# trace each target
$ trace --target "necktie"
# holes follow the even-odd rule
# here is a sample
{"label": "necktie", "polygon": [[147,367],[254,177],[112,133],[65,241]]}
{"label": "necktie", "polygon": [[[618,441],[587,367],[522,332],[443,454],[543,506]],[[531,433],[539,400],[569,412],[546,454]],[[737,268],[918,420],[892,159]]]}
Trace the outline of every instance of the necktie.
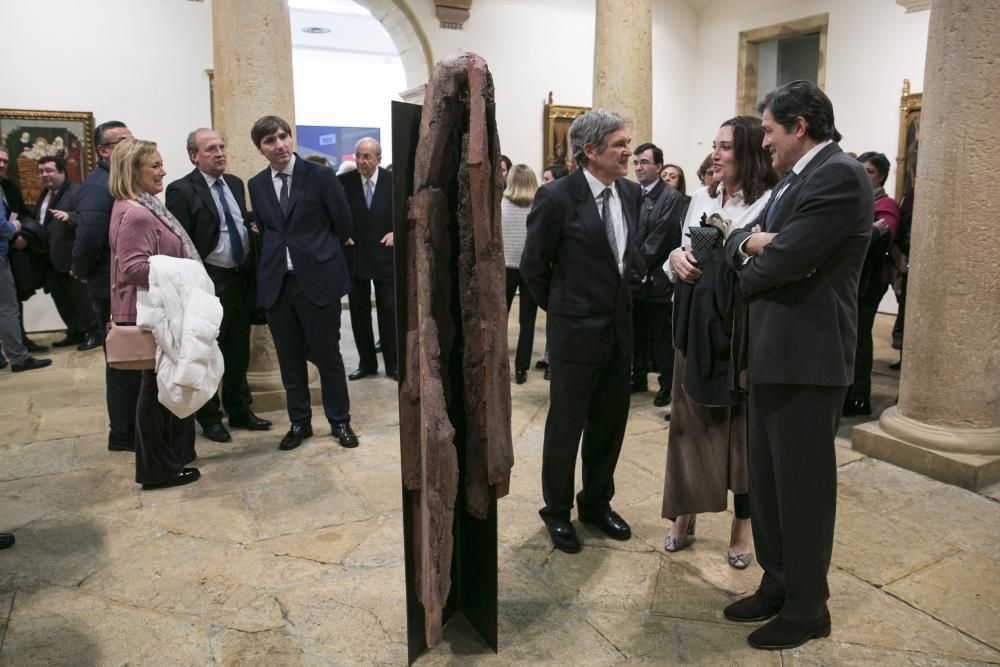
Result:
{"label": "necktie", "polygon": [[373,196],[373,182],[370,178],[366,183],[366,190],[365,194],[366,200],[366,206],[370,209]]}
{"label": "necktie", "polygon": [[282,182],[279,199],[279,204],[283,214],[287,216],[289,205],[289,197],[288,174],[282,173],[278,173],[279,176]]}
{"label": "necktie", "polygon": [[773,195],[765,217],[765,230],[770,227],[775,211],[777,208],[779,197],[784,196],[786,190],[794,184],[798,177],[796,173],[790,170],[773,190]]}
{"label": "necktie", "polygon": [[213,187],[216,189],[223,211],[227,230],[230,242],[230,249],[233,260],[237,266],[242,265],[245,257],[245,254],[240,233],[227,202],[224,185],[221,178],[216,180]]}
{"label": "necktie", "polygon": [[610,205],[610,200],[612,192],[610,188],[606,188],[602,194],[603,201],[602,208],[602,220],[604,224],[611,250],[617,264],[620,258],[617,243],[615,231],[612,220]]}

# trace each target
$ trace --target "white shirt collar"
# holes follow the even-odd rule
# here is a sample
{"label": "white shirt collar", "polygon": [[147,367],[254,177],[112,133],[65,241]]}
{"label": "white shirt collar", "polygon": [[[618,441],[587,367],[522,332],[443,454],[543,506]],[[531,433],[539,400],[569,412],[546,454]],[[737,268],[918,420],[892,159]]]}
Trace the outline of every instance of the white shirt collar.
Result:
{"label": "white shirt collar", "polygon": [[[286,166],[281,172],[286,174],[290,176],[292,175],[296,159],[296,155],[293,153],[289,162]],[[277,179],[279,172],[272,167],[270,167],[271,174],[272,180]]]}
{"label": "white shirt collar", "polygon": [[599,198],[607,187],[611,187],[612,197],[613,199],[617,199],[618,195],[616,185],[614,180],[610,186],[606,186],[594,176],[584,167],[581,168],[595,199]]}
{"label": "white shirt collar", "polygon": [[199,172],[205,180],[209,188],[213,188],[216,181],[221,180],[221,176],[217,178],[208,174],[204,172],[199,169]]}
{"label": "white shirt collar", "polygon": [[373,188],[377,187],[377,183],[379,172],[377,165],[375,170],[370,178],[365,178],[361,173],[362,185],[365,188],[369,180],[373,183]]}
{"label": "white shirt collar", "polygon": [[797,175],[801,174],[808,164],[823,148],[832,143],[832,140],[827,140],[816,145],[800,158],[793,168],[792,171]]}

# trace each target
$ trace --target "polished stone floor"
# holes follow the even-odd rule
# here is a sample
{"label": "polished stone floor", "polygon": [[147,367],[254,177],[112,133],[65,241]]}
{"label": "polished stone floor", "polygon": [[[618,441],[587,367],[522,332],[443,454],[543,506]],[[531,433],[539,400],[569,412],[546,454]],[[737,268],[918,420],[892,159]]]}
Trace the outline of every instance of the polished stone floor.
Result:
{"label": "polished stone floor", "polygon": [[[358,450],[342,450],[324,429],[299,449],[285,454],[275,448],[288,423],[282,412],[266,413],[277,424],[270,434],[237,432],[231,445],[197,441],[202,481],[182,488],[143,493],[133,482],[133,455],[106,451],[101,352],[56,351],[52,368],[23,374],[0,373],[0,529],[15,531],[18,545],[0,553],[0,665],[337,665],[406,663],[398,427],[394,384],[382,377],[351,383],[354,425],[362,440]],[[418,664],[613,665],[621,663],[735,665],[958,665],[1000,663],[1000,488],[973,494],[852,452],[849,431],[859,420],[845,420],[838,443],[839,488],[837,532],[831,572],[833,636],[781,654],[753,651],[744,640],[749,629],[723,620],[722,607],[755,587],[760,570],[734,571],[725,561],[730,515],[703,515],[694,547],[669,556],[661,548],[668,523],[659,516],[667,424],[649,394],[635,396],[618,473],[615,507],[634,526],[634,539],[615,543],[583,527],[584,551],[576,556],[553,551],[537,516],[541,443],[547,403],[547,382],[533,369],[526,384],[512,387],[515,463],[510,496],[500,501],[500,654],[493,654],[478,641],[461,618],[448,625],[444,640]],[[887,346],[889,319],[877,322],[876,409],[887,407],[896,393],[896,373],[886,368],[898,355]],[[344,348],[349,370],[357,362],[344,313]],[[535,358],[544,345],[540,319]]]}

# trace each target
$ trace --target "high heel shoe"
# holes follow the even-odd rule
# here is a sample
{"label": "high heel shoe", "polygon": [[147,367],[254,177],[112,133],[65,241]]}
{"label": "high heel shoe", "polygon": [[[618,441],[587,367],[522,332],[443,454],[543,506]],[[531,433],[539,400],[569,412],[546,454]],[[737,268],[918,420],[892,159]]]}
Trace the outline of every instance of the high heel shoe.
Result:
{"label": "high heel shoe", "polygon": [[664,542],[664,549],[668,552],[676,552],[684,549],[690,546],[694,542],[695,527],[697,515],[694,515],[689,521],[687,530],[685,535],[679,538],[674,538],[668,533]]}
{"label": "high heel shoe", "polygon": [[735,569],[742,570],[747,568],[753,559],[753,555],[748,553],[746,554],[734,554],[731,550],[727,554],[727,558],[729,565]]}

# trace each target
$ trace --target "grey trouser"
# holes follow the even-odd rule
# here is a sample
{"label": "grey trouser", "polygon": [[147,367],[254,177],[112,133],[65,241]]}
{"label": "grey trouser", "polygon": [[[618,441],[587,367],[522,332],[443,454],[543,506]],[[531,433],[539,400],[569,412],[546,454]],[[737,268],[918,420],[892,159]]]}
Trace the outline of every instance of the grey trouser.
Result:
{"label": "grey trouser", "polygon": [[0,342],[3,348],[3,353],[12,364],[22,364],[28,357],[28,353],[22,342],[19,309],[15,285],[9,264],[9,259],[7,255],[0,255]]}

